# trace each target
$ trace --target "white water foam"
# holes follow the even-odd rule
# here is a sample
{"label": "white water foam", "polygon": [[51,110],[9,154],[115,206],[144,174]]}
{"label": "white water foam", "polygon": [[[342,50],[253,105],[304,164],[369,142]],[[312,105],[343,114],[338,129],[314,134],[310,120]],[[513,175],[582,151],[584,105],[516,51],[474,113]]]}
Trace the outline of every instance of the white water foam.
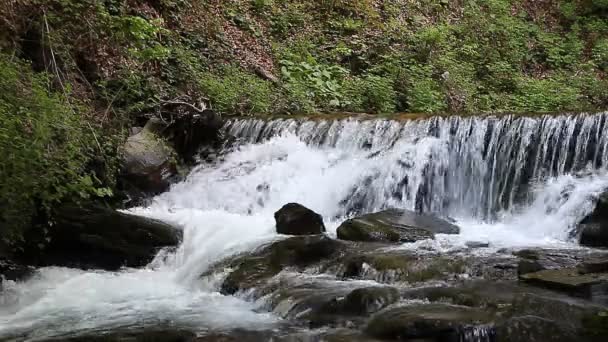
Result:
{"label": "white water foam", "polygon": [[[203,283],[198,276],[211,265],[231,255],[248,251],[280,237],[274,231],[273,213],[285,203],[298,202],[322,214],[327,223],[330,236],[335,234],[335,228],[350,209],[345,208],[344,199],[352,200],[368,178],[377,196],[365,197],[366,209],[379,210],[389,206],[413,209],[416,204],[411,194],[387,198],[382,193],[394,192],[396,184],[407,175],[409,184],[421,182],[430,165],[443,168],[446,164],[438,161],[447,147],[446,141],[433,137],[400,141],[391,148],[371,155],[369,150],[353,148],[347,144],[340,146],[310,146],[291,133],[261,143],[245,145],[227,156],[221,164],[200,166],[183,182],[172,187],[171,191],[157,197],[150,207],[132,209],[134,213],[161,219],[180,225],[184,230],[184,241],[177,251],[161,253],[148,268],[140,270],[125,270],[117,273],[82,271],[59,268],[43,268],[34,278],[22,283],[5,284],[6,289],[0,295],[0,336],[16,336],[20,339],[33,339],[60,335],[70,332],[133,326],[165,324],[194,327],[198,329],[219,329],[239,327],[264,329],[275,324],[278,318],[266,313],[256,313],[258,306],[237,298],[220,296],[217,282]],[[495,246],[571,246],[568,234],[574,224],[592,209],[592,197],[608,186],[608,177],[597,171],[595,175],[580,177],[565,175],[542,180],[536,186],[531,204],[514,208],[499,215],[500,219],[492,223],[482,222],[462,207],[457,218],[462,227],[462,234],[454,237],[438,237],[441,244],[457,245],[469,241],[488,241]],[[479,208],[469,208],[472,214]]]}

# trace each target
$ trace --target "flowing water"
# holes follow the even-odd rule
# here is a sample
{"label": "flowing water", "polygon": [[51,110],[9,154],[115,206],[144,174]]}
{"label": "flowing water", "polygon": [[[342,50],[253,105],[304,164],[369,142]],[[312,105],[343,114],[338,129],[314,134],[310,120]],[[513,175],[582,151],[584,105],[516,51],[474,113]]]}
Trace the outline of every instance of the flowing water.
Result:
{"label": "flowing water", "polygon": [[32,340],[82,331],[101,331],[125,327],[169,325],[203,330],[244,329],[273,329],[281,324],[281,318],[262,309],[263,304],[217,293],[223,275],[201,281],[198,276],[213,264],[233,254],[247,251],[281,237],[275,234],[273,213],[285,203],[298,202],[324,215],[330,236],[344,217],[394,207],[430,212],[456,219],[461,227],[461,234],[456,236],[438,236],[435,242],[428,241],[401,246],[416,249],[423,243],[439,250],[461,245],[468,241],[490,242],[490,248],[539,246],[576,248],[572,235],[573,226],[592,209],[594,197],[608,186],[608,112],[593,115],[528,117],[440,117],[411,121],[371,120],[237,120],[226,123],[225,132],[238,138],[239,145],[213,164],[200,164],[186,179],[155,199],[148,208],[133,208],[132,212],[169,221],[184,228],[184,241],[176,251],[162,251],[146,269],[126,269],[120,272],[96,272],[59,268],[43,268],[31,279],[21,283],[6,283],[0,298],[0,336]]}

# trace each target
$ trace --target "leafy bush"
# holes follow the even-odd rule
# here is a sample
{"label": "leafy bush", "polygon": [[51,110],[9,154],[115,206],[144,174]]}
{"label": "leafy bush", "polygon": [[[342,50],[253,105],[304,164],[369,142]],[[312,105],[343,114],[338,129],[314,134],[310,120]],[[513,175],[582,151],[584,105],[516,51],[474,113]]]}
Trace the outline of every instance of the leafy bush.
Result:
{"label": "leafy bush", "polygon": [[592,52],[593,60],[599,68],[604,70],[608,70],[608,38],[605,38],[598,41],[595,45]]}
{"label": "leafy bush", "polygon": [[519,82],[517,91],[512,97],[512,109],[519,112],[551,112],[563,110],[567,110],[571,108],[578,108],[578,103],[580,95],[578,89],[570,84],[565,78],[557,76],[547,79],[542,79],[522,78]]}
{"label": "leafy bush", "polygon": [[345,109],[351,111],[362,112],[393,113],[396,109],[396,93],[394,89],[392,80],[388,78],[374,75],[366,75],[368,76],[353,78],[347,81],[344,86],[345,100]]}
{"label": "leafy bush", "polygon": [[219,73],[210,73],[203,75],[201,80],[199,81],[202,92],[207,95],[214,109],[221,113],[241,115],[266,114],[271,111],[273,105],[274,93],[272,83],[263,80],[235,66],[224,67]]}
{"label": "leafy bush", "polygon": [[282,77],[286,82],[288,87],[296,87],[302,89],[307,89],[307,91],[317,104],[327,108],[340,108],[343,104],[342,79],[349,72],[340,66],[319,64],[312,60],[311,62],[305,61],[297,63],[286,59],[280,61]]}
{"label": "leafy bush", "polygon": [[4,55],[0,55],[0,153],[3,157],[0,167],[0,221],[2,244],[13,246],[20,242],[26,229],[30,227],[37,215],[46,215],[53,206],[65,200],[75,201],[93,196],[104,196],[111,195],[111,190],[100,187],[101,182],[94,174],[87,172],[87,163],[92,155],[99,152],[97,142],[91,127],[84,123],[81,113],[84,109],[68,102],[67,98],[62,95],[49,91],[49,78],[43,74],[38,75],[33,73],[28,65],[13,61]]}

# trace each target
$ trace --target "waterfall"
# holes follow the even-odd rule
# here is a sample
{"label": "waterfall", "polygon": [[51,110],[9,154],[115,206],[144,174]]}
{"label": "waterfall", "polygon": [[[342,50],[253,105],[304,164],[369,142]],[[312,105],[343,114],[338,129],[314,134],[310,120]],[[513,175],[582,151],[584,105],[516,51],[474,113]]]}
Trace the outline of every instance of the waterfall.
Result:
{"label": "waterfall", "polygon": [[591,115],[547,115],[535,117],[513,116],[464,117],[456,116],[409,120],[369,119],[317,120],[294,119],[259,120],[251,119],[239,119],[228,122],[224,130],[244,143],[260,143],[281,135],[292,134],[312,148],[329,151],[341,151],[345,158],[355,158],[368,169],[358,174],[358,182],[354,182],[351,191],[343,200],[345,213],[369,212],[391,206],[401,207],[456,216],[464,216],[493,221],[498,214],[533,200],[532,187],[550,178],[572,173],[604,169],[608,164],[608,112]]}
{"label": "waterfall", "polygon": [[[274,329],[281,319],[263,310],[264,304],[218,294],[223,275],[204,281],[199,277],[213,265],[232,255],[246,252],[279,238],[275,232],[273,213],[288,202],[298,202],[322,214],[330,236],[347,216],[395,207],[438,213],[456,219],[462,234],[402,245],[398,248],[460,248],[468,241],[487,241],[493,249],[535,246],[576,248],[569,234],[573,226],[593,209],[593,198],[608,187],[608,112],[592,115],[469,117],[435,117],[413,120],[361,119],[326,120],[282,119],[273,120],[233,119],[224,126],[225,133],[237,137],[238,144],[216,161],[198,165],[183,182],[173,185],[169,191],[157,196],[147,208],[131,208],[131,212],[168,221],[183,228],[183,243],[175,250],[162,251],[148,267],[117,272],[87,271],[53,267],[41,269],[33,278],[21,283],[4,283],[0,298],[0,339],[32,340],[64,336],[76,332],[107,331],[128,327],[170,325],[199,331],[233,329]],[[489,332],[472,330],[466,333],[484,341]]]}

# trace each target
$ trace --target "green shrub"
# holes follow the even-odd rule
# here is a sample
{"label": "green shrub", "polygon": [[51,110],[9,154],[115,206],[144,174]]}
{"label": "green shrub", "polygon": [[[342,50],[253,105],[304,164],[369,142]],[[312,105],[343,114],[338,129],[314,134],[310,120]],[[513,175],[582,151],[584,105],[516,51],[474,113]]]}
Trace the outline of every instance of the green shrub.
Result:
{"label": "green shrub", "polygon": [[34,218],[38,215],[46,216],[54,205],[66,200],[75,201],[93,196],[102,196],[111,195],[111,190],[100,187],[101,183],[97,177],[87,171],[86,164],[94,153],[99,154],[98,143],[91,127],[84,122],[81,115],[84,109],[68,102],[67,98],[62,95],[49,91],[49,80],[45,74],[33,74],[29,66],[0,55],[0,153],[3,157],[0,167],[0,228],[1,244],[12,246],[18,245],[22,240],[24,231],[34,223]]}
{"label": "green shrub", "polygon": [[571,110],[579,108],[579,100],[580,94],[578,89],[570,84],[566,78],[556,76],[545,79],[522,78],[519,82],[517,91],[512,97],[512,109],[519,112],[551,112],[567,110]]}
{"label": "green shrub", "polygon": [[608,70],[608,38],[604,38],[596,42],[595,46],[593,47],[592,54],[593,60],[598,67],[604,70]]}
{"label": "green shrub", "polygon": [[344,107],[346,110],[360,112],[394,113],[396,109],[396,99],[397,95],[394,89],[392,80],[388,78],[374,75],[366,75],[368,76],[352,78],[345,82],[344,89],[345,96]]}
{"label": "green shrub", "polygon": [[223,114],[236,115],[268,114],[273,108],[274,92],[272,83],[263,80],[254,75],[243,70],[235,66],[230,66],[223,68],[219,73],[210,73],[203,75],[199,82],[202,92],[207,95],[214,109]]}

